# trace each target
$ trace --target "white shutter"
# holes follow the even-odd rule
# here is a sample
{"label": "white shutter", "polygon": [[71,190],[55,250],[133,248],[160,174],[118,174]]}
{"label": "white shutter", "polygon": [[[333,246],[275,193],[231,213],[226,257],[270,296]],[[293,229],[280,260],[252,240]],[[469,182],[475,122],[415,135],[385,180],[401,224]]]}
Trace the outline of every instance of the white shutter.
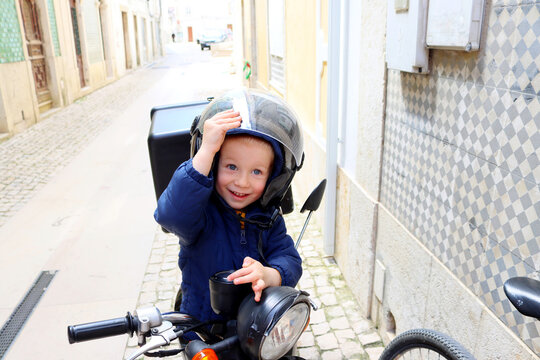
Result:
{"label": "white shutter", "polygon": [[268,38],[270,58],[269,81],[271,85],[283,93],[285,89],[285,64],[284,60],[285,54],[285,15],[284,0],[268,0]]}

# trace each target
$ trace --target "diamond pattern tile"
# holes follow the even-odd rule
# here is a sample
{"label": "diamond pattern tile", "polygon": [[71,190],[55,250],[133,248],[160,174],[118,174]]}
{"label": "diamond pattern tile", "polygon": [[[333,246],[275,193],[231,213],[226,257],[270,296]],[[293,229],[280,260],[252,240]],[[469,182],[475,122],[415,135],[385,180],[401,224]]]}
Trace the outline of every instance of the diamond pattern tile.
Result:
{"label": "diamond pattern tile", "polygon": [[540,277],[540,5],[539,1],[495,0],[486,16],[487,27],[479,53],[432,50],[433,72],[428,76],[402,73],[390,70],[388,76],[386,121],[381,202],[506,324],[536,353],[540,354],[540,322],[525,318],[514,309],[505,297],[502,286],[505,280],[514,276]]}

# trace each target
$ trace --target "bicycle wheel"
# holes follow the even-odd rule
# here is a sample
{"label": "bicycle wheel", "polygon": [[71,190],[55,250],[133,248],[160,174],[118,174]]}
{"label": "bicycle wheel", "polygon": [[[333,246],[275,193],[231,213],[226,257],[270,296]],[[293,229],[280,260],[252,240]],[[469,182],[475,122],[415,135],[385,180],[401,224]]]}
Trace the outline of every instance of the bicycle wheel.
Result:
{"label": "bicycle wheel", "polygon": [[405,332],[399,335],[388,344],[378,360],[415,360],[436,359],[459,360],[474,360],[471,354],[459,343],[445,334],[433,330],[425,329],[414,329]]}

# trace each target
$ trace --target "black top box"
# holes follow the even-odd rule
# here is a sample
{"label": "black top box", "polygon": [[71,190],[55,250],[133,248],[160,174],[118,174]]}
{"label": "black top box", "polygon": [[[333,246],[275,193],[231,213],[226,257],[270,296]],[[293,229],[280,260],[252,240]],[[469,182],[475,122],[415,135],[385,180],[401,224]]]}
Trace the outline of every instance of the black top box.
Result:
{"label": "black top box", "polygon": [[191,139],[190,130],[194,118],[200,114],[209,102],[207,100],[187,103],[155,107],[151,111],[151,125],[148,137],[148,142],[149,154],[156,197],[157,200],[167,186],[174,172],[178,167],[182,163],[190,158]]}

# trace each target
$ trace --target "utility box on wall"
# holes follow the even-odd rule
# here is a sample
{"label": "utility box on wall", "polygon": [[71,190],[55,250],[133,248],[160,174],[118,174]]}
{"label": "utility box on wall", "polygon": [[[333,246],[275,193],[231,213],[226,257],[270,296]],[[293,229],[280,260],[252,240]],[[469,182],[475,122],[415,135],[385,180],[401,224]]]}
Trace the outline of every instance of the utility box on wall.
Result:
{"label": "utility box on wall", "polygon": [[429,48],[450,49],[456,50],[475,51],[479,49],[485,0],[388,0],[387,29],[386,55],[388,68],[407,72],[428,74],[429,70]]}
{"label": "utility box on wall", "polygon": [[481,31],[484,8],[484,0],[429,0],[429,5],[426,36],[426,45],[431,48],[453,49],[457,50],[474,51],[479,49]]}
{"label": "utility box on wall", "polygon": [[428,0],[388,0],[387,28],[386,51],[386,56],[388,68],[409,72],[418,73],[428,73],[429,51],[425,45],[425,38],[426,20]]}

